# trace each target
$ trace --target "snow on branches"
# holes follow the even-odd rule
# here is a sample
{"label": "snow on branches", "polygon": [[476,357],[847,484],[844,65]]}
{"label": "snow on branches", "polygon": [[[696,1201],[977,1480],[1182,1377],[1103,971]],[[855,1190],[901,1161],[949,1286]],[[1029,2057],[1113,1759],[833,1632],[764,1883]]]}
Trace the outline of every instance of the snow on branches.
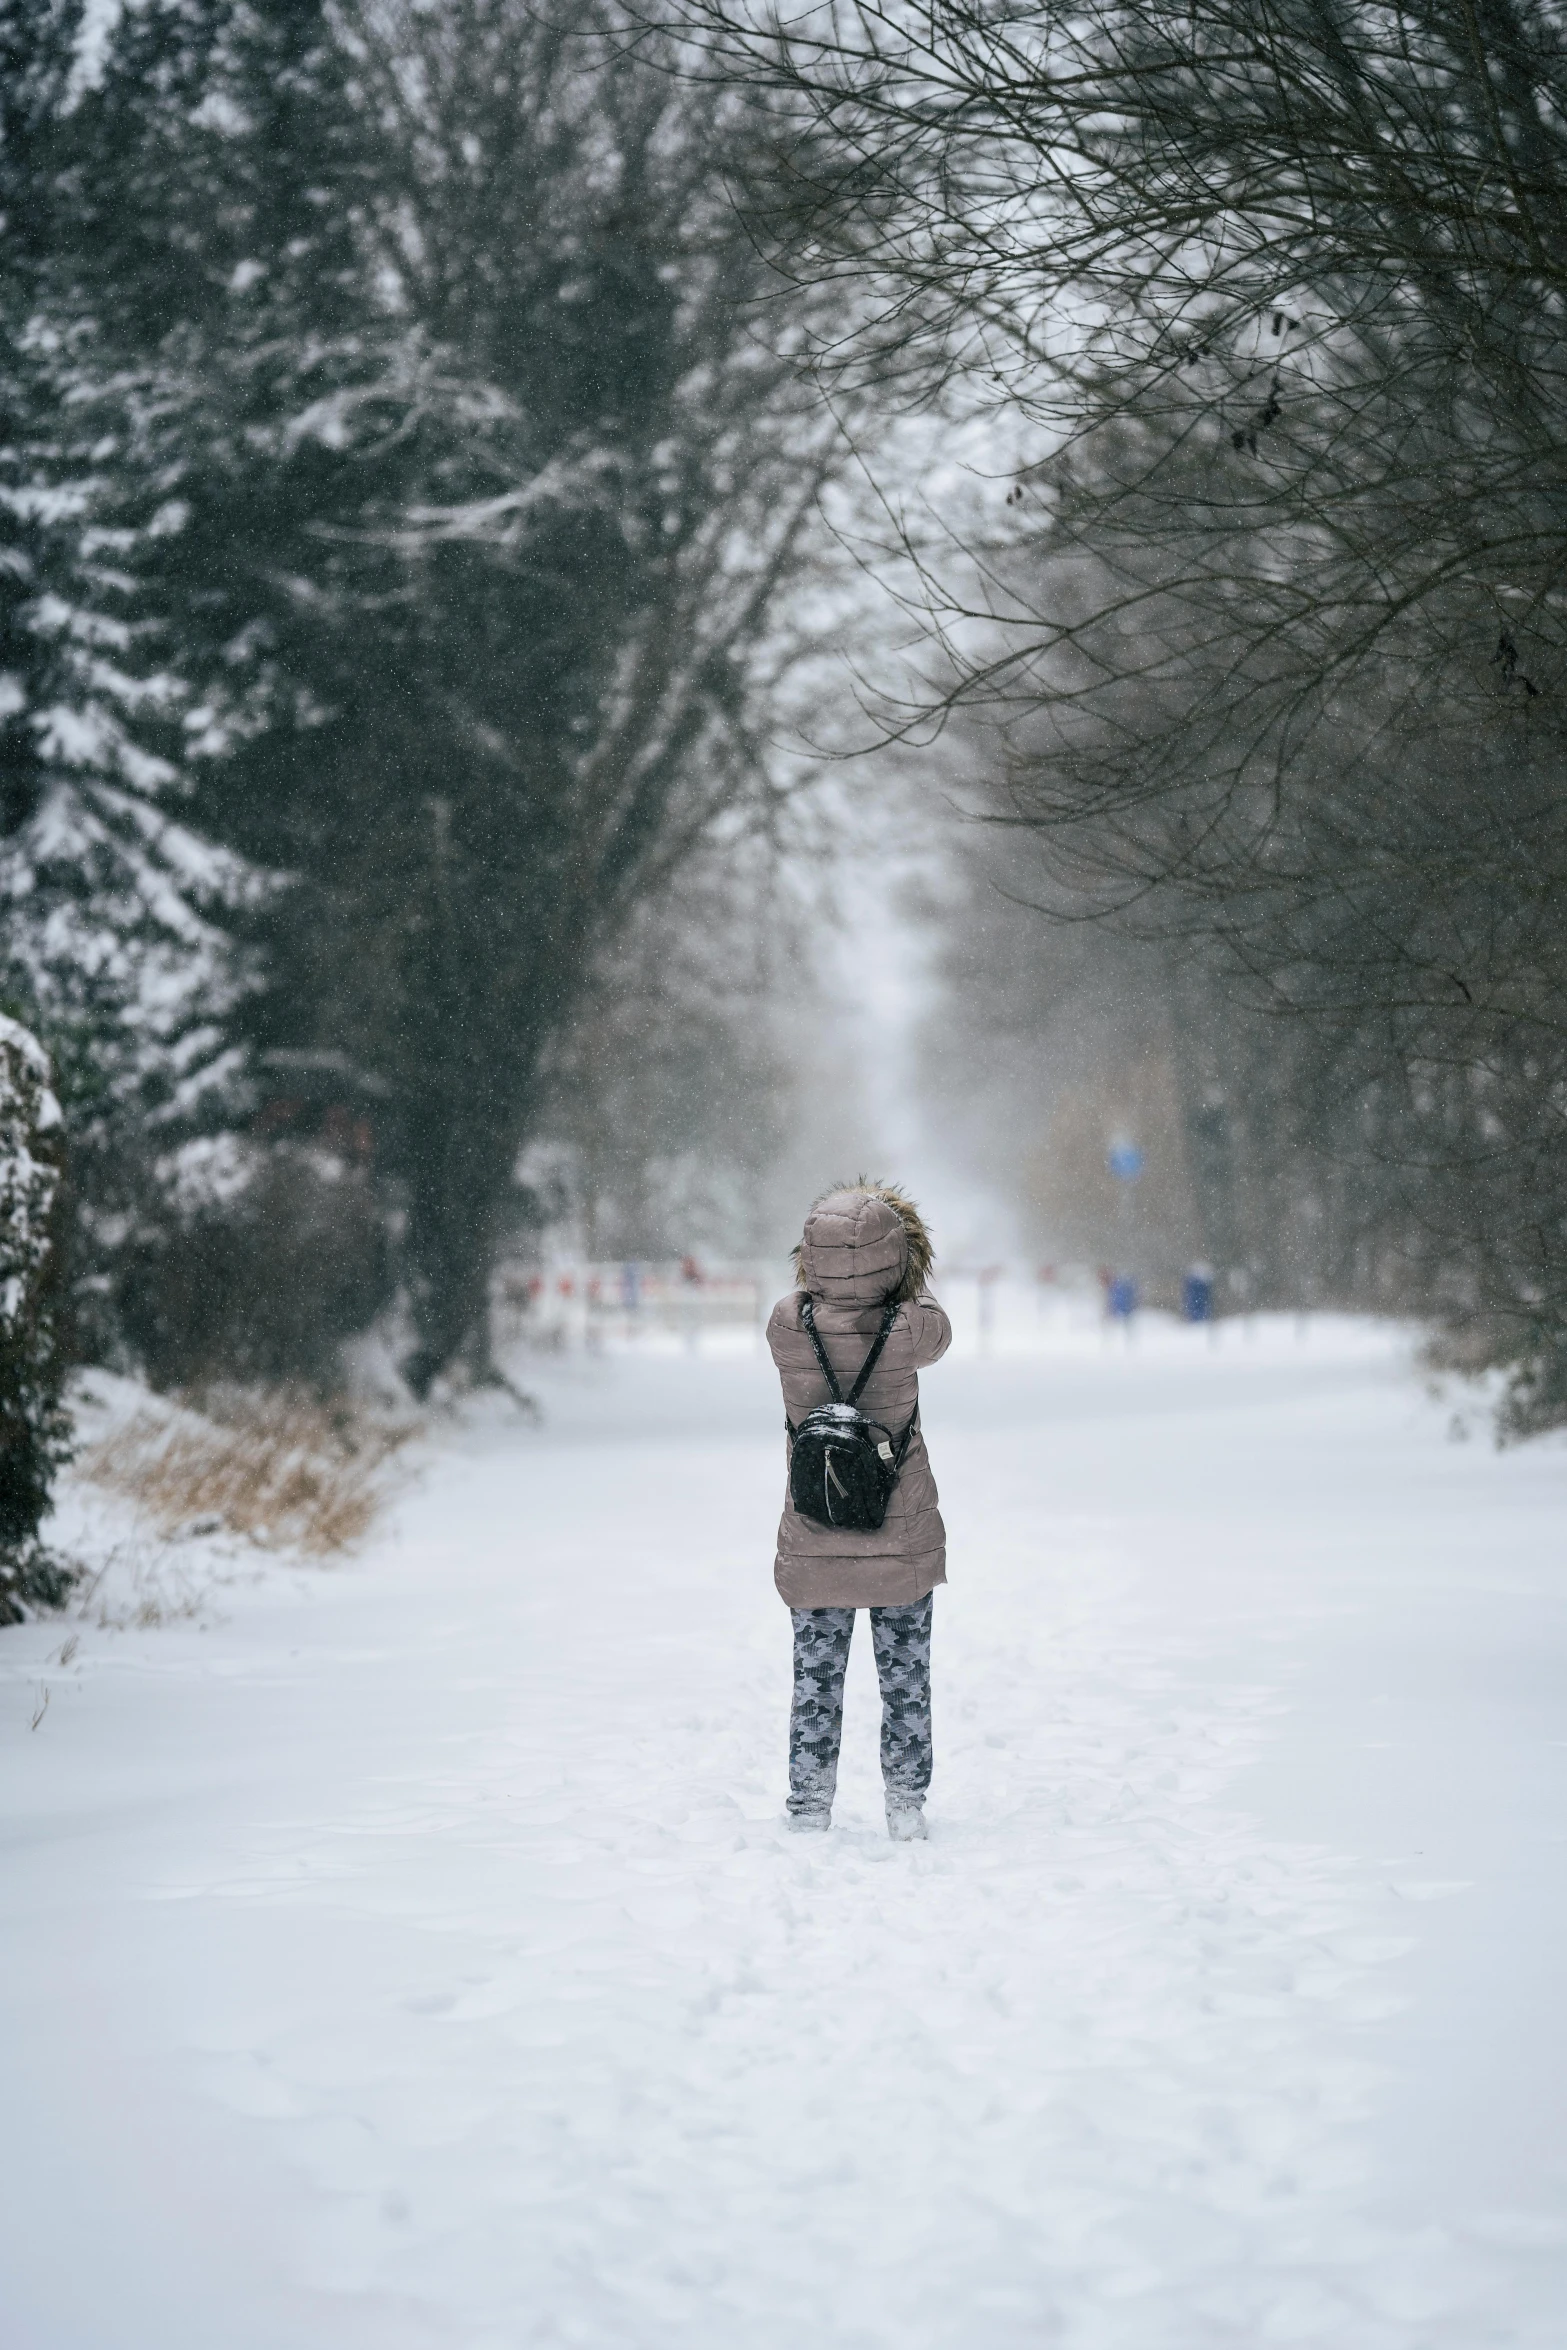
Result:
{"label": "snow on branches", "polygon": [[211,1015],[232,997],[228,942],[214,917],[248,891],[243,862],[203,840],[169,812],[182,784],[191,695],[174,667],[145,583],[163,540],[177,536],[185,519],[146,440],[147,387],[119,381],[95,382],[82,362],[36,328],[13,345],[5,372],[5,429],[0,432],[0,904],[6,914],[8,992],[55,1026],[116,1024],[108,1091],[139,1090],[156,1074],[162,1100],[189,1099],[219,1073],[220,1033]]}

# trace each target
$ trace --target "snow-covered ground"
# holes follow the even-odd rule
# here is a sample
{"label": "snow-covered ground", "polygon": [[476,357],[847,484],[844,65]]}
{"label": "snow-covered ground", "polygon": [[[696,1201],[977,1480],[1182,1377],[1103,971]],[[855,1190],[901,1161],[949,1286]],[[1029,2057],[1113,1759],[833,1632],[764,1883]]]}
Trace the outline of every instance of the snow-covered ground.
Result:
{"label": "snow-covered ground", "polygon": [[1567,2329],[1567,1447],[1454,1442],[1395,1334],[1329,1321],[1110,1340],[1023,1294],[926,1380],[926,1424],[951,1531],[951,1586],[936,1601],[937,1774],[927,1846],[891,1847],[878,1817],[870,1660],[857,1642],[839,1814],[825,1841],[781,1830],[789,1628],[768,1573],[782,1462],[776,1390],[750,1336],[529,1369],[550,1410],[539,1432],[497,1415],[444,1434],[374,1540],[347,1566],[228,1574],[194,1613],[146,1629],[39,1624],[0,1634],[0,2343],[29,2350],[1251,2350],[1282,2343],[1364,2350],[1559,2350]]}

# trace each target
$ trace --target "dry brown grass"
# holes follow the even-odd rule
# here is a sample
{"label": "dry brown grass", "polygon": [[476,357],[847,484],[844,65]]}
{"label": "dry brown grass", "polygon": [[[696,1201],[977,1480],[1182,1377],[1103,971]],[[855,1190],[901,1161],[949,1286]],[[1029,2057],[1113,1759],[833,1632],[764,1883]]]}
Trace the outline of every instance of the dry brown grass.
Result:
{"label": "dry brown grass", "polygon": [[230,1531],[270,1547],[291,1547],[319,1555],[340,1551],[365,1533],[384,1496],[388,1459],[414,1433],[413,1424],[388,1422],[345,1405],[327,1405],[297,1392],[213,1387],[178,1407],[148,1404],[78,1456],[78,1473],[136,1502],[163,1534]]}

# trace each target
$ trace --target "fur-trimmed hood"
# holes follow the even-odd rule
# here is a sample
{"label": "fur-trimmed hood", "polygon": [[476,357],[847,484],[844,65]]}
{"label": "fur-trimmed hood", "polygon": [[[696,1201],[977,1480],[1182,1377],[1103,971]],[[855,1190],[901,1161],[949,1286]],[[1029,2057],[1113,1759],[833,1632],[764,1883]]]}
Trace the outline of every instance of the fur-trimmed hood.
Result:
{"label": "fur-trimmed hood", "polygon": [[915,1204],[897,1186],[861,1176],[853,1183],[836,1184],[813,1203],[793,1259],[799,1287],[827,1302],[858,1306],[908,1302],[923,1295],[933,1258],[931,1238]]}

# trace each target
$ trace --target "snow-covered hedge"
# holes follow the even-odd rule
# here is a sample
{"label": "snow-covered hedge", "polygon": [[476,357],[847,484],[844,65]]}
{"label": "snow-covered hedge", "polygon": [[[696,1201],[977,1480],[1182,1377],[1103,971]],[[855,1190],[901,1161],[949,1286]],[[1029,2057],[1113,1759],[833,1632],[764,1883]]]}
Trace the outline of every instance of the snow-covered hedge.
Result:
{"label": "snow-covered hedge", "polygon": [[60,1398],[64,1367],[60,1318],[65,1159],[63,1118],[52,1088],[49,1059],[35,1036],[16,1021],[0,1016],[0,1622],[15,1621],[29,1604],[58,1604],[69,1579],[39,1543],[38,1529],[49,1502],[54,1474],[68,1451],[69,1423]]}

